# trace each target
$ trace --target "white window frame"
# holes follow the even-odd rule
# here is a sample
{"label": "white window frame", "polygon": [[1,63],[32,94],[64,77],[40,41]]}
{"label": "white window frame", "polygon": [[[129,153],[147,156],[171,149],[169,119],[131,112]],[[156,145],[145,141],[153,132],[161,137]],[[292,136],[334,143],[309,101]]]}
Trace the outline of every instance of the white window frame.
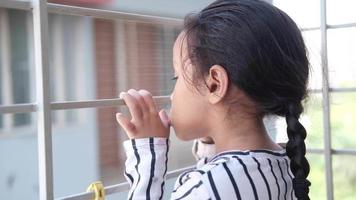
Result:
{"label": "white window frame", "polygon": [[[160,17],[125,13],[121,12],[72,6],[63,5],[48,3],[44,0],[32,0],[32,2],[28,2],[5,0],[0,0],[0,8],[8,8],[32,11],[34,32],[35,62],[36,88],[36,103],[20,104],[0,106],[0,114],[7,113],[22,113],[37,112],[38,142],[39,172],[39,184],[40,200],[54,200],[53,189],[52,137],[52,131],[51,110],[58,110],[88,108],[96,108],[108,106],[121,106],[125,104],[122,99],[104,99],[89,101],[50,102],[49,85],[48,52],[48,22],[47,16],[49,12],[67,15],[89,16],[97,18],[130,20],[144,22],[162,24],[166,24],[182,26],[182,19],[168,18]],[[327,29],[331,29],[352,27],[356,27],[356,23],[333,25],[326,25],[326,0],[320,0],[321,12],[321,26],[302,29],[304,31],[320,30],[321,34],[321,55],[323,78],[322,90],[313,90],[310,92],[322,93],[323,99],[324,149],[308,149],[308,153],[321,154],[325,156],[325,168],[327,199],[332,200],[333,196],[332,155],[338,154],[349,155],[356,155],[356,150],[336,149],[332,149],[331,145],[330,110],[330,92],[356,92],[356,88],[329,88],[327,48]],[[127,190],[128,188],[128,183],[121,183],[119,184],[105,187],[106,194],[110,194]],[[91,192],[85,192],[58,199],[88,199],[95,195]],[[169,104],[171,99],[167,96],[155,96],[154,98],[158,104]],[[181,172],[193,167],[186,167],[168,173],[167,177],[172,178],[178,176]]]}

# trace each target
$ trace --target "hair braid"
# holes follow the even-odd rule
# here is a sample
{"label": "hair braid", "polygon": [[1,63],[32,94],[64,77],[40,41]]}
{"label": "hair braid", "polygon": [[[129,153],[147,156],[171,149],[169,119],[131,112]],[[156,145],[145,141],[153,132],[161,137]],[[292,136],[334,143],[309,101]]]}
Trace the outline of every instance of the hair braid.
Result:
{"label": "hair braid", "polygon": [[298,119],[303,109],[302,105],[299,103],[296,104],[294,103],[289,105],[288,109],[288,113],[286,115],[287,128],[287,132],[289,140],[286,147],[287,153],[291,161],[291,170],[295,177],[293,180],[293,187],[295,194],[298,199],[305,200],[310,200],[308,195],[309,191],[309,186],[312,184],[306,179],[310,171],[310,167],[308,162],[305,156],[306,152],[306,147],[304,141],[307,134],[305,129]]}

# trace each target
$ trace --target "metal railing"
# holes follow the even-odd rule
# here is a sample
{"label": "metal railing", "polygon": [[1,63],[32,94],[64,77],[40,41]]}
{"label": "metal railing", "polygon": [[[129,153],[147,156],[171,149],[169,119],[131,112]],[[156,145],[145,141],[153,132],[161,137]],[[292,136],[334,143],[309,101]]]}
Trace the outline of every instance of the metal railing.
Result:
{"label": "metal railing", "polygon": [[[51,119],[51,110],[57,110],[87,108],[95,108],[107,106],[119,106],[124,105],[122,99],[106,99],[87,101],[59,102],[50,102],[49,83],[48,54],[48,23],[47,21],[48,13],[54,13],[68,15],[90,16],[96,18],[102,18],[116,20],[122,20],[137,21],[145,23],[166,24],[182,26],[182,19],[161,17],[120,12],[116,11],[79,7],[48,3],[44,0],[34,0],[31,2],[0,0],[0,8],[4,8],[17,9],[31,11],[33,14],[35,45],[36,96],[37,102],[25,104],[5,105],[0,106],[0,114],[7,113],[18,113],[37,112],[38,140],[39,176],[40,200],[49,200],[53,199],[53,177]],[[330,92],[355,92],[356,88],[329,88],[327,53],[327,29],[332,29],[356,27],[356,23],[352,23],[336,25],[327,25],[326,20],[326,0],[320,0],[321,6],[321,27],[302,28],[301,31],[306,31],[321,30],[321,53],[323,77],[323,84],[321,90],[313,90],[310,92],[321,93],[323,97],[324,129],[324,149],[308,149],[308,153],[324,154],[325,158],[327,188],[326,188],[328,200],[333,199],[332,158],[332,154],[356,155],[356,150],[332,149],[331,145],[330,116],[330,102],[329,98]],[[120,183],[120,184],[109,186],[105,188],[107,194],[110,194],[123,191],[128,189],[128,183]],[[93,196],[93,192],[87,192],[58,199],[88,199]],[[191,169],[193,167],[188,167],[169,172],[166,177],[170,178],[175,177],[183,171]],[[165,104],[169,102],[169,96],[154,97],[157,102]]]}
{"label": "metal railing", "polygon": [[[108,195],[121,192],[126,191],[129,189],[129,185],[126,181],[126,183],[122,183],[105,187],[105,194]],[[94,193],[92,192],[86,192],[78,194],[77,194],[59,198],[55,200],[86,200],[91,199],[94,197]],[[173,178],[176,177],[183,172],[194,169],[195,166],[192,166],[188,167],[182,168],[175,170],[173,170],[167,173],[166,178],[167,179]]]}

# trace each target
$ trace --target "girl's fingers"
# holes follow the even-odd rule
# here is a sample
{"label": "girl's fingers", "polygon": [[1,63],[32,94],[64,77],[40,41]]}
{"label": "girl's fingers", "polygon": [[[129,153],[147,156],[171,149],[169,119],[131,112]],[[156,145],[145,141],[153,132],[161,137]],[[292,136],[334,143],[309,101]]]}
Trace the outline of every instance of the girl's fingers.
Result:
{"label": "girl's fingers", "polygon": [[130,120],[123,116],[122,113],[116,113],[116,117],[117,121],[127,133],[133,133],[135,131],[135,127],[134,124],[131,123]]}
{"label": "girl's fingers", "polygon": [[148,108],[147,108],[150,113],[157,113],[157,109],[151,93],[146,90],[139,90],[138,92],[143,98]]}
{"label": "girl's fingers", "polygon": [[128,92],[132,97],[134,97],[139,104],[143,113],[144,116],[148,109],[147,108],[147,107],[146,103],[144,99],[141,95],[140,93],[133,89],[129,89]]}
{"label": "girl's fingers", "polygon": [[163,124],[166,128],[169,128],[170,124],[170,120],[164,109],[162,109],[161,111],[160,109],[159,116]]}
{"label": "girl's fingers", "polygon": [[121,92],[119,96],[119,98],[122,98],[125,102],[128,107],[133,119],[141,119],[143,116],[142,108],[141,107],[137,100],[129,94],[125,92]]}

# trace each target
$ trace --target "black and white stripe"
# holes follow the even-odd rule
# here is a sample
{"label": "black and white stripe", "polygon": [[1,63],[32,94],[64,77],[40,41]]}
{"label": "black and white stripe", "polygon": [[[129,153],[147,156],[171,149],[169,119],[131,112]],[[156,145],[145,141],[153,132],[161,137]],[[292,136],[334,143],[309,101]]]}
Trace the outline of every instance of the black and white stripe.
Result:
{"label": "black and white stripe", "polygon": [[228,168],[226,163],[222,163],[223,166],[225,170],[228,175],[232,185],[233,186],[236,197],[237,200],[241,200],[241,197],[240,192],[236,183],[235,179],[232,174],[229,168]]}
{"label": "black and white stripe", "polygon": [[149,200],[151,199],[151,194],[150,196],[152,182],[154,177],[155,166],[156,158],[154,149],[154,145],[153,138],[149,138],[150,146],[150,150],[152,158],[151,158],[150,175],[149,181],[148,184],[146,191],[146,199]]}
{"label": "black and white stripe", "polygon": [[[166,175],[168,167],[168,160],[169,144],[169,140],[166,140],[166,144],[167,150],[165,153],[165,163],[164,168],[165,168],[162,179],[164,180]],[[161,194],[159,198],[159,200],[161,200],[163,196],[164,192],[164,188],[165,182],[163,181],[161,184]]]}
{"label": "black and white stripe", "polygon": [[[140,173],[138,169],[138,167],[140,163],[140,154],[139,156],[138,151],[137,149],[135,140],[131,140],[132,144],[132,146],[136,160],[137,160],[137,162],[135,166],[136,172],[138,177],[136,183],[135,187],[137,187],[137,186],[140,181],[141,177]],[[133,196],[135,189],[134,190],[133,189],[129,199],[131,200],[133,197]]]}
{"label": "black and white stripe", "polygon": [[249,173],[247,168],[245,164],[242,160],[242,159],[236,156],[232,156],[237,159],[242,166],[245,174],[248,179],[253,191],[254,199],[257,200],[259,199],[258,196],[254,181],[252,179],[250,174]]}
{"label": "black and white stripe", "polygon": [[262,170],[261,171],[261,166],[258,160],[254,157],[253,158],[257,165],[258,171],[259,171],[264,182],[267,189],[268,193],[269,200],[271,200],[271,193],[269,184]]}
{"label": "black and white stripe", "polygon": [[277,186],[278,196],[277,196],[278,198],[276,199],[280,199],[280,192],[281,194],[280,189],[279,182],[275,173],[274,170],[272,163],[270,159],[271,158],[267,158],[270,168],[270,170],[273,176],[275,181],[275,185]]}
{"label": "black and white stripe", "polygon": [[[186,172],[181,175],[177,179],[174,189],[171,195],[171,199],[177,200],[210,199],[218,200],[223,199],[236,199],[240,200],[247,199],[282,199],[291,200],[296,199],[292,187],[292,175],[289,168],[289,159],[284,151],[253,150],[255,151],[231,151],[221,153],[208,160],[208,162],[200,167]],[[126,162],[125,176],[130,183],[129,199],[162,199],[165,185],[164,181],[167,170],[169,142],[167,138],[147,138],[132,140],[130,144],[126,144],[125,148],[128,158]]]}

